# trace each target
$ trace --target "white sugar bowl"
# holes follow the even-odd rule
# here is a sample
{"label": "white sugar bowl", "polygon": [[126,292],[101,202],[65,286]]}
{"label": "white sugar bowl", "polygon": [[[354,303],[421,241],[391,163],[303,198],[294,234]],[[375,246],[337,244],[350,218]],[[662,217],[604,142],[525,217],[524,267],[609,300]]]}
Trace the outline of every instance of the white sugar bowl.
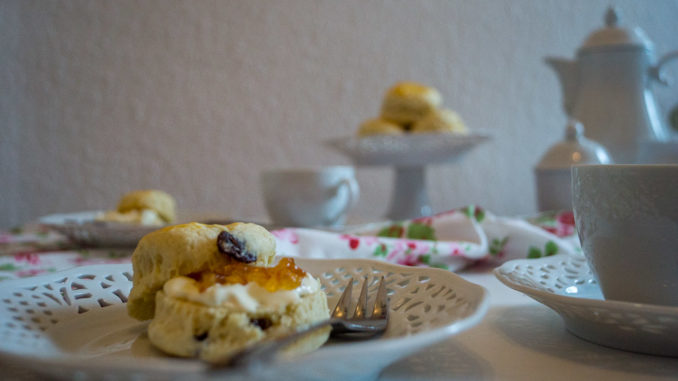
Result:
{"label": "white sugar bowl", "polygon": [[571,210],[572,206],[571,181],[571,169],[572,165],[589,164],[610,164],[611,160],[607,151],[602,145],[584,137],[584,126],[576,120],[570,120],[566,128],[565,139],[551,146],[542,157],[535,169],[538,205],[539,211]]}

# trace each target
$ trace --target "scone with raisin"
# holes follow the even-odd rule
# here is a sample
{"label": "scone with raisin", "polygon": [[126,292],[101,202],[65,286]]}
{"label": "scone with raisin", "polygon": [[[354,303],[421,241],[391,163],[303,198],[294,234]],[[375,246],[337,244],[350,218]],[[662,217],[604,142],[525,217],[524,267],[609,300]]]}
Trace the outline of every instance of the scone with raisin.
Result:
{"label": "scone with raisin", "polygon": [[[133,285],[128,302],[128,314],[140,320],[152,319],[148,328],[148,335],[152,344],[168,354],[185,357],[198,357],[207,361],[220,360],[257,342],[285,335],[329,317],[326,297],[318,280],[297,266],[292,258],[281,258],[275,262],[275,240],[267,230],[257,224],[237,223],[226,225],[209,225],[192,223],[168,227],[146,235],[139,243],[132,257],[134,273]],[[289,350],[294,353],[303,353],[317,348],[327,340],[329,331],[324,330],[300,340]]]}

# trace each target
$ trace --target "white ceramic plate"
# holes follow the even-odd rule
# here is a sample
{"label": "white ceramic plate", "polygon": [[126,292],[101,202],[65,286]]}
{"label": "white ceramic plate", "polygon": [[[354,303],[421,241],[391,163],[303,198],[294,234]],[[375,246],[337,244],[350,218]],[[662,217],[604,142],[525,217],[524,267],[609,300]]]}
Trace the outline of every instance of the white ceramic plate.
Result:
{"label": "white ceramic plate", "polygon": [[343,343],[330,342],[315,352],[292,359],[283,359],[253,374],[231,371],[216,372],[197,360],[168,357],[155,350],[150,344],[145,334],[147,324],[128,317],[124,303],[131,287],[131,265],[106,265],[82,267],[46,276],[3,282],[0,288],[0,359],[21,367],[67,379],[132,379],[136,380],[189,379],[289,379],[300,380],[343,379],[347,380],[374,379],[385,366],[422,348],[469,328],[479,322],[488,308],[487,290],[450,272],[438,269],[407,267],[369,260],[325,260],[296,258],[298,264],[319,278],[327,294],[330,305],[334,305],[346,282],[352,277],[357,280],[367,276],[371,279],[371,295],[376,292],[377,277],[385,275],[390,298],[391,318],[387,332],[382,338],[370,341]]}
{"label": "white ceramic plate", "polygon": [[[146,226],[105,221],[96,221],[96,216],[103,211],[84,211],[80,212],[48,215],[37,219],[40,224],[67,237],[76,244],[87,247],[134,248],[143,236],[164,226]],[[197,221],[205,223],[226,224],[238,221],[246,221],[256,223],[271,231],[285,227],[269,223],[262,219],[252,221],[248,219],[238,220],[215,216],[204,213],[185,213],[180,213],[177,223],[183,223]],[[368,223],[363,220],[349,221],[349,225],[333,227],[317,227],[321,229],[337,232],[352,231],[371,226],[373,222]]]}
{"label": "white ceramic plate", "polygon": [[38,222],[48,228],[64,235],[77,244],[90,247],[135,247],[138,241],[145,235],[163,226],[146,226],[114,222],[100,221],[94,220],[100,211],[87,211],[74,213],[48,215],[40,218]]}
{"label": "white ceramic plate", "polygon": [[478,144],[487,140],[489,136],[484,134],[476,133],[465,135],[457,135],[442,133],[430,133],[426,134],[410,134],[394,136],[379,136],[361,137],[353,136],[328,140],[328,145],[352,158],[357,165],[379,165],[422,166],[428,164],[453,162]]}
{"label": "white ceramic plate", "polygon": [[[123,247],[134,248],[143,236],[164,226],[147,226],[105,221],[96,221],[96,216],[102,211],[84,211],[82,212],[49,215],[39,218],[38,222],[42,225],[64,235],[77,244],[89,247]],[[188,222],[197,221],[208,223],[229,223],[235,221],[205,213],[195,213],[180,212],[176,224]],[[270,227],[262,223],[263,227]]]}
{"label": "white ceramic plate", "polygon": [[509,287],[524,293],[554,310],[564,319],[567,329],[574,334],[589,341],[614,348],[644,353],[678,357],[678,307],[653,305],[605,300],[584,256],[560,254],[554,256],[537,259],[514,260],[505,263],[494,271],[496,277]]}

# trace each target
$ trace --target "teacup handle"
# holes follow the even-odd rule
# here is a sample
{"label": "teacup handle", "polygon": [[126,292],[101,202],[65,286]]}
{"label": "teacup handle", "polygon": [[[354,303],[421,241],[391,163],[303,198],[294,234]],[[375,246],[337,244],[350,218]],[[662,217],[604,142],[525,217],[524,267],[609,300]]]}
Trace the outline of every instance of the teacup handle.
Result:
{"label": "teacup handle", "polygon": [[359,188],[357,182],[354,178],[343,178],[335,188],[335,192],[339,192],[342,187],[348,187],[349,193],[349,199],[347,203],[333,216],[329,218],[326,222],[327,225],[333,225],[336,221],[356,204],[359,198]]}

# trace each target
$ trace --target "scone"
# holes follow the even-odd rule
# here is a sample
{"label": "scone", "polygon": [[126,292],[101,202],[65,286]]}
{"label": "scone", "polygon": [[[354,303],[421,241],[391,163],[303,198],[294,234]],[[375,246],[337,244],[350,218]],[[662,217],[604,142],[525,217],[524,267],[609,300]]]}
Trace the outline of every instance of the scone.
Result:
{"label": "scone", "polygon": [[174,198],[166,192],[158,190],[140,190],[126,193],[118,203],[117,212],[122,213],[126,213],[133,211],[151,210],[157,213],[160,218],[166,223],[173,223],[176,217],[176,204]]}
{"label": "scone", "polygon": [[401,135],[405,133],[404,128],[399,125],[380,118],[376,118],[367,120],[361,124],[358,130],[358,136],[362,137],[384,135]]}
{"label": "scone", "polygon": [[[185,357],[198,357],[207,361],[220,360],[258,341],[285,335],[329,317],[326,297],[318,280],[298,267],[291,258],[282,258],[274,264],[275,241],[272,235],[262,227],[254,224],[237,223],[224,226],[193,223],[165,228],[149,234],[141,240],[132,257],[134,273],[133,285],[128,302],[128,314],[142,320],[152,318],[148,328],[148,337],[153,345],[168,354]],[[303,353],[317,348],[328,339],[329,329],[302,339],[288,350],[294,353]]]}
{"label": "scone", "polygon": [[160,217],[156,211],[149,209],[145,209],[141,210],[131,210],[123,213],[116,211],[109,211],[103,212],[96,216],[96,220],[110,222],[147,226],[161,226],[166,224],[166,221]]}
{"label": "scone", "polygon": [[414,123],[439,106],[442,102],[442,98],[439,92],[435,88],[414,82],[399,82],[387,91],[382,104],[381,113],[381,117],[387,120],[404,126],[408,126]]}
{"label": "scone", "polygon": [[425,133],[438,132],[467,135],[468,133],[468,129],[459,115],[454,111],[447,109],[438,109],[432,111],[413,125],[411,131],[413,133]]}
{"label": "scone", "polygon": [[265,266],[271,263],[275,254],[275,239],[268,231],[259,225],[248,223],[236,223],[228,225],[208,225],[197,223],[191,223],[166,227],[145,235],[138,243],[132,255],[133,274],[133,285],[128,300],[127,306],[129,315],[142,321],[154,317],[155,295],[167,281],[176,276],[185,275],[222,267],[233,262],[231,256],[221,253],[217,245],[219,235],[225,230],[245,247],[243,251],[256,256],[255,264]]}
{"label": "scone", "polygon": [[[267,287],[251,281],[245,284],[237,283],[218,284],[214,279],[225,275],[209,272],[204,272],[188,277],[176,277],[167,282],[162,291],[157,292],[155,317],[148,326],[148,336],[153,345],[169,354],[185,357],[198,357],[207,361],[215,361],[226,357],[250,345],[268,338],[281,337],[329,317],[326,297],[317,280],[305,273],[296,274],[300,283],[291,290],[276,287],[276,291],[269,291]],[[295,353],[303,353],[316,349],[328,339],[328,330],[312,335],[296,343],[289,351]],[[290,266],[295,267],[293,260],[285,258],[273,269],[287,271]]]}

